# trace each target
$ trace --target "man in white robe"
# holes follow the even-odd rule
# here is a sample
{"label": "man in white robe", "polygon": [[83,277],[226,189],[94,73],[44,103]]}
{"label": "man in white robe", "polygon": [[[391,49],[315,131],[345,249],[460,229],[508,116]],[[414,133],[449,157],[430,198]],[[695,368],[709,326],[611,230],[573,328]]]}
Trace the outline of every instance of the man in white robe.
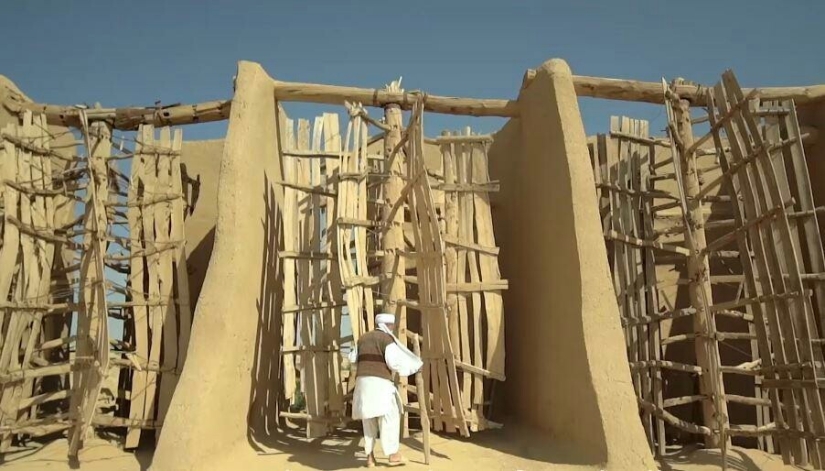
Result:
{"label": "man in white robe", "polygon": [[395,315],[383,313],[376,316],[377,329],[362,335],[357,345],[349,354],[350,363],[356,366],[356,382],[353,399],[353,419],[362,420],[364,436],[364,445],[368,467],[375,467],[374,444],[380,433],[382,448],[391,466],[400,465],[404,462],[399,450],[401,407],[400,397],[393,382],[392,374],[396,373],[400,376],[408,376],[416,373],[422,366],[422,361],[399,341],[392,333],[395,322]]}

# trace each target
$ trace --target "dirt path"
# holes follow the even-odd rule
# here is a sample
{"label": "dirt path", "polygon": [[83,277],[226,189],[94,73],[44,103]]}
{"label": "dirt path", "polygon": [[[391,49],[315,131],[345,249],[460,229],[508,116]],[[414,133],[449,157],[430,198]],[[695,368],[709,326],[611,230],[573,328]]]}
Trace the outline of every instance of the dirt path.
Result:
{"label": "dirt path", "polygon": [[[402,451],[409,461],[403,469],[413,471],[436,470],[502,471],[575,470],[599,470],[598,466],[581,464],[572,456],[566,456],[563,450],[554,447],[547,441],[523,431],[508,430],[507,436],[501,431],[476,435],[472,442],[437,436],[432,437],[432,460],[429,466],[423,464],[423,455],[418,437],[405,440]],[[238,453],[246,457],[226,464],[225,469],[242,469],[246,471],[307,471],[311,470],[342,471],[363,469],[364,457],[360,447],[360,436],[353,432],[322,440],[307,441],[295,435],[274,437],[270,443],[258,445],[256,454]],[[142,471],[147,469],[151,461],[151,449],[141,450],[135,453],[124,452],[115,445],[100,439],[89,443],[80,453],[81,471]],[[72,469],[66,459],[67,444],[65,440],[57,440],[45,446],[11,453],[2,467],[3,471],[68,471]],[[720,471],[721,457],[716,450],[698,450],[673,454],[659,463],[661,471]],[[728,458],[728,469],[735,471],[789,471],[797,468],[783,465],[780,457],[753,450],[733,449]],[[388,469],[383,455],[378,452],[379,469]]]}

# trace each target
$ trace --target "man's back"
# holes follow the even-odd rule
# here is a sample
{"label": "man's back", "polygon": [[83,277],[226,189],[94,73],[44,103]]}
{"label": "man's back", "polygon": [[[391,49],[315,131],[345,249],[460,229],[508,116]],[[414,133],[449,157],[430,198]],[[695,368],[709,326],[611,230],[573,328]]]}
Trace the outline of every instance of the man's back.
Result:
{"label": "man's back", "polygon": [[373,376],[392,381],[392,373],[385,360],[385,351],[388,346],[394,343],[393,338],[388,334],[379,330],[373,330],[362,335],[359,339],[357,347],[357,377]]}

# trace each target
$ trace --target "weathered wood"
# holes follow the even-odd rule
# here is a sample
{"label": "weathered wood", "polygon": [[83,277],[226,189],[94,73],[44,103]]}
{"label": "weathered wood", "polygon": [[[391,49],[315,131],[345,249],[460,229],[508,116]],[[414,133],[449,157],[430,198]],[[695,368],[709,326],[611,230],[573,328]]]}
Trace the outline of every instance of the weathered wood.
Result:
{"label": "weathered wood", "polygon": [[[88,121],[106,121],[112,123],[112,129],[129,130],[137,130],[140,125],[167,126],[218,121],[228,119],[231,106],[231,100],[219,100],[188,105],[178,105],[166,107],[149,107],[90,109],[84,111]],[[81,111],[78,107],[33,103],[11,97],[2,104],[8,109],[17,113],[27,110],[45,115],[50,125],[81,127]]]}
{"label": "weathered wood", "polygon": [[[423,347],[424,363],[430,374],[430,389],[433,393],[432,406],[435,427],[440,420],[447,431],[458,429],[462,435],[469,436],[468,418],[464,411],[467,406],[462,403],[454,356],[450,342],[445,312],[446,298],[445,275],[443,269],[444,246],[436,216],[432,192],[427,179],[420,179],[408,196],[415,251],[425,256],[416,259],[416,269],[419,280],[419,294],[425,343]],[[423,157],[424,153],[423,131],[421,122],[422,104],[417,103],[410,118],[407,134],[409,138],[407,149],[408,163],[407,176],[412,179],[424,169]]]}
{"label": "weathered wood", "polygon": [[[660,83],[631,80],[574,75],[573,80],[575,91],[580,96],[618,100],[662,104],[666,101]],[[797,87],[759,87],[759,96],[764,100],[793,100],[798,104],[817,102],[825,98],[825,85],[813,85]],[[709,87],[693,84],[676,84],[674,92],[690,102],[691,106],[706,106],[706,93]],[[530,69],[525,73],[522,88],[528,87],[535,75],[535,70]],[[744,93],[749,93],[752,89],[743,89]]]}
{"label": "weathered wood", "polygon": [[[381,284],[383,311],[396,315],[396,327],[399,338],[406,339],[407,322],[407,312],[405,306],[397,304],[396,300],[406,298],[406,288],[403,278],[406,271],[406,259],[398,254],[405,249],[404,234],[404,212],[392,210],[399,203],[408,197],[404,192],[405,184],[403,176],[413,177],[407,170],[408,165],[406,153],[399,148],[409,136],[409,128],[402,137],[403,122],[401,106],[395,103],[384,106],[384,122],[388,128],[383,142],[385,159],[383,171],[390,176],[382,184],[384,202],[380,210],[385,226],[382,241],[383,257],[380,271],[386,278]],[[398,390],[403,406],[408,403],[407,378],[399,378]],[[382,93],[403,93],[400,88],[400,82],[391,82]],[[402,436],[406,437],[409,433],[407,416],[405,415],[402,422]],[[356,100],[361,104],[370,100]]]}
{"label": "weathered wood", "polygon": [[[284,251],[297,252],[301,250],[299,244],[300,238],[298,216],[298,191],[287,186],[284,190],[284,201],[282,211],[282,221],[284,233],[283,244]],[[283,258],[281,262],[283,273],[283,305],[288,306],[298,306],[296,278],[296,260],[292,258]],[[291,355],[282,358],[282,397],[290,404],[296,401],[296,375],[295,360]],[[281,336],[281,348],[291,348],[295,346],[296,336],[296,317],[294,312],[284,312]],[[284,149],[295,149],[294,124],[291,119],[286,119],[281,125],[283,130]],[[297,175],[297,159],[286,155],[281,156],[285,177],[294,179]]]}
{"label": "weathered wood", "polygon": [[[407,92],[398,88],[370,89],[319,84],[286,82],[274,80],[275,99],[281,101],[294,101],[343,105],[347,102],[360,103],[364,105],[384,108],[388,105],[399,109],[410,110],[415,102],[424,95],[419,92]],[[424,103],[424,110],[438,113],[477,116],[489,116],[518,117],[518,103],[513,100],[481,99],[449,97],[427,94]],[[390,128],[393,126],[385,121]]]}
{"label": "weathered wood", "polygon": [[[324,266],[328,282],[323,286],[322,295],[327,302],[321,302],[325,325],[325,342],[333,351],[330,362],[329,403],[329,411],[331,415],[343,415],[345,407],[345,399],[346,387],[341,369],[342,360],[341,351],[341,336],[342,310],[337,306],[345,305],[338,262],[339,247],[334,223],[338,207],[337,199],[325,208],[325,232],[319,248],[322,252],[330,254],[331,258]],[[322,140],[324,149],[329,152],[342,151],[341,139],[337,115],[330,114],[329,117],[323,116],[315,118],[313,141],[313,148],[320,149]],[[326,183],[333,181],[340,172],[340,159],[326,161],[324,171]]]}
{"label": "weathered wood", "polygon": [[700,393],[710,399],[703,402],[703,416],[705,424],[713,424],[718,433],[707,436],[705,441],[707,446],[727,448],[727,439],[724,433],[728,416],[726,404],[718,398],[724,394],[724,384],[720,372],[718,372],[719,360],[718,346],[711,336],[715,333],[715,321],[708,307],[713,304],[712,291],[709,279],[709,262],[707,257],[701,255],[707,246],[704,227],[696,222],[704,221],[702,200],[696,197],[701,190],[697,168],[696,159],[682,153],[693,144],[693,135],[690,112],[690,102],[679,95],[671,93],[671,97],[667,103],[670,137],[673,142],[672,151],[678,180],[681,186],[680,194],[684,198],[680,204],[684,212],[685,224],[689,229],[686,233],[686,241],[691,253],[688,257],[688,277],[698,281],[689,286],[691,305],[697,312],[693,318],[694,331],[702,335],[697,336],[695,347],[697,362],[707,374],[700,377]]}
{"label": "weathered wood", "polygon": [[[4,277],[11,283],[14,267],[19,268],[13,292],[10,295],[3,279],[5,289],[2,293],[3,298],[10,297],[14,300],[29,299],[32,288],[36,286],[38,274],[34,265],[34,239],[22,230],[18,235],[19,245],[15,242],[15,247],[2,246],[4,252],[8,249],[15,254],[15,258],[2,268],[10,270]],[[0,376],[9,377],[15,372],[25,375],[27,364],[20,364],[20,349],[23,337],[30,323],[29,318],[19,311],[12,311],[5,332],[2,351],[0,355]],[[0,390],[0,425],[13,426],[19,419],[17,404],[22,394],[22,386],[16,381],[12,384],[5,384]],[[31,154],[24,149],[15,149],[12,142],[6,139],[6,161],[2,162],[3,168],[15,174],[11,179],[31,180]],[[6,222],[10,222],[10,213],[15,214],[19,213],[21,219],[31,224],[31,201],[24,195],[17,195],[16,189],[13,198],[6,198],[4,206]],[[11,128],[7,134],[15,134],[26,140],[31,132],[32,120],[31,113],[26,112],[22,117],[22,124],[15,129]],[[11,444],[11,434],[4,434],[0,439],[0,453],[5,452]],[[19,261],[16,255],[22,251]],[[9,224],[5,224],[5,229],[9,230]]]}
{"label": "weathered wood", "polygon": [[[501,290],[507,285],[507,281],[501,278],[497,256],[489,253],[477,252],[482,285],[497,285],[500,289],[487,289],[483,292],[486,332],[483,355],[483,363],[493,375],[489,376],[502,382],[504,377],[505,352],[504,343],[504,316]],[[495,246],[491,208],[489,196],[484,193],[474,193],[473,198],[475,212],[476,240],[480,246]],[[484,184],[489,182],[487,145],[482,143],[473,144],[470,166],[472,184]],[[482,395],[480,409],[492,396],[492,384],[489,392]],[[476,329],[481,333],[482,325],[478,322]],[[487,422],[482,415],[482,424]]]}
{"label": "weathered wood", "polygon": [[80,291],[83,314],[79,320],[77,334],[79,339],[89,337],[93,342],[79,342],[76,351],[77,357],[94,356],[97,363],[94,368],[75,373],[76,393],[71,396],[71,408],[77,419],[69,435],[69,456],[76,457],[96,411],[98,398],[104,377],[108,371],[109,355],[108,312],[106,295],[104,258],[106,251],[106,230],[108,226],[105,204],[108,197],[108,171],[106,159],[111,154],[111,130],[103,123],[96,123],[90,127],[85,111],[80,111],[81,125],[88,154],[88,169],[90,181],[88,188],[85,224],[87,231],[86,238],[89,249],[82,257],[81,279],[86,281]]}
{"label": "weathered wood", "polygon": [[[185,240],[185,215],[187,210],[184,198],[172,199],[170,239],[177,245],[173,256],[174,268],[174,280],[177,296],[175,302],[178,315],[179,329],[175,374],[180,375],[185,364],[189,342],[192,323],[192,311],[190,305],[189,275],[187,269],[187,258]],[[183,194],[182,183],[180,153],[182,146],[182,130],[176,129],[173,136],[172,149],[176,153],[171,160],[171,194],[178,195]]]}
{"label": "weathered wood", "polygon": [[[774,356],[762,354],[763,367],[773,365],[774,358],[779,365],[794,364],[799,361],[801,351],[797,348],[796,341],[782,337],[790,335],[801,326],[794,327],[794,317],[799,317],[797,307],[793,316],[789,309],[791,303],[774,302],[782,298],[790,298],[803,292],[797,269],[797,289],[789,291],[783,272],[787,273],[790,267],[784,265],[795,260],[794,250],[780,228],[771,223],[775,227],[753,226],[749,233],[753,248],[755,262],[760,281],[761,295],[757,298],[765,301],[767,323],[756,322],[760,339],[770,335]],[[730,154],[721,154],[721,160],[725,173],[731,175],[733,190],[737,190],[743,204],[736,206],[745,214],[735,213],[736,222],[742,226],[745,220],[754,219],[782,200],[775,175],[771,170],[770,158],[765,162],[754,161],[751,156],[758,156],[756,149],[766,150],[758,131],[747,125],[742,115],[748,112],[748,107],[741,107],[740,111],[734,114],[734,119],[724,123],[724,129],[730,144]],[[715,106],[723,114],[737,103],[741,103],[741,90],[738,96],[734,90],[735,86],[726,72],[722,83],[716,86],[713,94],[709,94],[711,123],[715,120]],[[787,418],[792,428],[801,429],[809,420],[797,416],[797,405],[802,401],[815,406],[819,399],[809,402],[805,391],[793,391],[783,396]],[[787,461],[793,454],[797,463],[806,464],[809,456],[814,464],[821,462],[820,452],[816,446],[805,446],[804,442],[782,443],[783,455]],[[776,392],[770,392],[775,418],[782,423],[784,413],[777,405]],[[779,226],[788,226],[783,204],[782,209],[778,214]],[[753,304],[757,318],[761,316],[761,305]],[[763,388],[769,388],[773,378],[763,380]],[[743,263],[746,268],[750,265],[750,257],[743,257]],[[753,284],[753,275],[746,270],[748,283]],[[717,133],[714,139],[718,147],[721,140]],[[791,370],[782,374],[799,375]],[[761,332],[763,326],[769,326],[766,333]],[[732,171],[735,167],[748,172]],[[821,418],[821,402],[819,413]]]}
{"label": "weathered wood", "polygon": [[[174,259],[176,251],[169,250],[160,253],[157,262],[158,297],[166,302],[158,305],[162,328],[161,332],[153,332],[153,336],[160,334],[162,347],[161,368],[169,371],[161,375],[155,420],[163,424],[179,376],[175,373],[178,356],[178,313],[175,301]],[[160,246],[168,245],[171,239],[172,209],[172,199],[156,206],[156,215],[154,223],[155,241]],[[157,158],[157,178],[155,190],[159,195],[172,195],[172,177],[171,170],[172,158]],[[181,139],[180,130],[176,130],[176,143],[173,147],[170,128],[164,126],[160,131],[159,148],[173,151],[180,150]],[[160,438],[158,433],[156,440]]]}

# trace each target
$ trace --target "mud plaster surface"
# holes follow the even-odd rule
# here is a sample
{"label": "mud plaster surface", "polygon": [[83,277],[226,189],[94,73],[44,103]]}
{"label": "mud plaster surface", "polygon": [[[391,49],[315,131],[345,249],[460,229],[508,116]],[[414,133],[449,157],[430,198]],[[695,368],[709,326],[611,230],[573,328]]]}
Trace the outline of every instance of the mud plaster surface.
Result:
{"label": "mud plaster surface", "polygon": [[581,452],[586,464],[607,463],[606,469],[642,469],[652,467],[653,462],[639,419],[612,285],[596,202],[586,140],[569,67],[563,60],[551,60],[538,69],[535,80],[519,96],[521,118],[511,120],[496,136],[490,155],[492,179],[500,179],[502,190],[495,202],[494,223],[501,251],[502,274],[511,284],[503,299],[507,310],[507,379],[505,390],[507,406],[516,418],[552,434],[554,440]]}
{"label": "mud plaster surface", "polygon": [[224,456],[239,460],[254,454],[247,442],[251,396],[256,349],[256,335],[262,313],[270,311],[275,280],[274,260],[267,248],[276,246],[274,220],[279,192],[273,183],[282,180],[277,162],[276,110],[271,79],[258,64],[240,62],[237,78],[237,91],[233,99],[231,116],[220,168],[220,192],[217,199],[218,215],[212,257],[195,313],[187,363],[176,390],[160,436],[152,467],[155,471],[171,471],[223,469],[216,461]]}
{"label": "mud plaster surface", "polygon": [[224,139],[199,141],[183,141],[181,159],[187,176],[199,182],[196,186],[191,186],[188,201],[191,213],[187,215],[185,223],[186,247],[190,294],[190,306],[195,306],[205,278],[213,246],[215,234],[215,225],[217,221],[218,184],[220,165],[224,144]]}

